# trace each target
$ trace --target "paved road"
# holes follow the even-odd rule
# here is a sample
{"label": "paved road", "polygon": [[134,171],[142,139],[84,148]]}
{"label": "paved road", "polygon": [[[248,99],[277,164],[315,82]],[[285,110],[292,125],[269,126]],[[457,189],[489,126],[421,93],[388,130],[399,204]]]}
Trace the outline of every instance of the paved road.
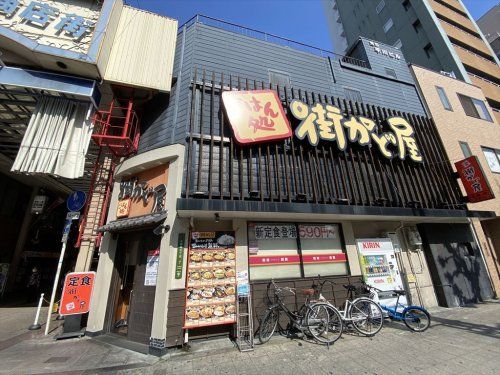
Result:
{"label": "paved road", "polygon": [[248,353],[239,353],[228,340],[216,340],[194,343],[191,352],[173,351],[160,359],[118,348],[87,338],[54,342],[51,338],[36,337],[25,339],[2,349],[0,341],[0,373],[19,374],[50,373],[81,374],[111,373],[130,374],[194,374],[198,375],[207,374],[256,374],[260,375],[273,374],[408,374],[412,373],[433,374],[497,374],[500,367],[500,302],[496,301],[470,307],[443,309],[433,312],[433,324],[429,330],[421,334],[410,333],[402,324],[388,323],[378,335],[371,339],[347,334],[330,349],[300,340],[291,340],[281,337],[273,337],[268,344],[256,347],[255,351]]}

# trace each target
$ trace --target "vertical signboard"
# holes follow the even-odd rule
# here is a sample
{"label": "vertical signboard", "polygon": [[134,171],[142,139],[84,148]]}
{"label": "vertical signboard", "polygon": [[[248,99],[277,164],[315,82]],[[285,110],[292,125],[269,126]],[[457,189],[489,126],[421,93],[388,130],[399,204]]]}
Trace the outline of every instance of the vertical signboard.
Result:
{"label": "vertical signboard", "polygon": [[176,258],[176,262],[175,279],[181,279],[182,277],[183,266],[184,252],[185,237],[185,233],[179,233],[178,238],[178,244]]}
{"label": "vertical signboard", "polygon": [[192,328],[224,324],[230,324],[235,322],[236,267],[235,236],[233,231],[216,231],[212,232],[191,232],[186,278],[186,304],[184,328]]}
{"label": "vertical signboard", "polygon": [[88,312],[90,308],[90,303],[94,284],[95,272],[75,272],[66,274],[60,305],[59,315],[68,315],[83,314]]}
{"label": "vertical signboard", "polygon": [[465,189],[469,202],[474,203],[492,199],[494,199],[494,195],[492,191],[476,156],[474,155],[455,163],[455,166]]}

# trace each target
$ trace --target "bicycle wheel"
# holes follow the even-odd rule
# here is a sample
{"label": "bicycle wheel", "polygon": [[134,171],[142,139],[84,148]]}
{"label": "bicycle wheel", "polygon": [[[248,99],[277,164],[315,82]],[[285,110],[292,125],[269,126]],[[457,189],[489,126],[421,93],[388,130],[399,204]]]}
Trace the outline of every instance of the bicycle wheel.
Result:
{"label": "bicycle wheel", "polygon": [[360,298],[355,300],[354,300],[350,309],[348,317],[356,331],[365,336],[372,336],[379,332],[383,324],[383,317],[382,310],[378,304],[367,298]]}
{"label": "bicycle wheel", "polygon": [[406,308],[403,312],[403,320],[406,326],[411,330],[417,332],[422,332],[429,328],[431,319],[429,313],[423,308],[416,306],[411,306]]}
{"label": "bicycle wheel", "polygon": [[272,308],[267,310],[261,322],[258,332],[258,338],[260,343],[263,344],[267,342],[275,332],[278,322],[279,316],[279,312],[277,308]]}
{"label": "bicycle wheel", "polygon": [[316,341],[323,344],[331,345],[341,337],[343,328],[342,319],[338,310],[329,304],[325,303],[315,303],[309,307],[305,317],[305,323],[309,331]]}

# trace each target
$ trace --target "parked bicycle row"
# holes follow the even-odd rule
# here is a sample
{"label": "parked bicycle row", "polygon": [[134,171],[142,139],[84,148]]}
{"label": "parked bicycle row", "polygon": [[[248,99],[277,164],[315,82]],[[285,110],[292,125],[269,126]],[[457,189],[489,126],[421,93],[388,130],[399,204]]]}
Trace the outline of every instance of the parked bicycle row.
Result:
{"label": "parked bicycle row", "polygon": [[423,332],[430,326],[431,316],[423,306],[406,306],[400,302],[400,297],[405,295],[405,291],[397,290],[389,291],[397,297],[395,305],[387,305],[380,302],[379,293],[388,293],[364,283],[360,288],[350,284],[342,286],[348,291],[348,297],[342,309],[339,309],[322,294],[325,283],[336,284],[329,279],[321,280],[318,276],[318,281],[313,283],[310,289],[300,290],[306,298],[304,304],[296,311],[291,311],[284,300],[287,295],[296,295],[297,289],[288,287],[280,287],[272,280],[267,287],[267,297],[269,305],[260,320],[260,325],[258,331],[258,338],[261,344],[266,343],[276,331],[280,325],[280,315],[284,314],[289,320],[285,331],[290,332],[295,330],[313,339],[320,344],[331,345],[339,339],[346,328],[351,327],[360,334],[364,336],[373,336],[381,330],[384,322],[384,310],[386,316],[392,320],[401,321],[411,330],[417,332]]}

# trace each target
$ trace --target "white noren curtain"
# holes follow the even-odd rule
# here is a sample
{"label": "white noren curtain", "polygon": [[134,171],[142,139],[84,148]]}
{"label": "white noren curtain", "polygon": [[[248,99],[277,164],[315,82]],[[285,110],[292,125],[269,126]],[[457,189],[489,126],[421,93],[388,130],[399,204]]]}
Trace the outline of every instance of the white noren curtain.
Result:
{"label": "white noren curtain", "polygon": [[92,104],[88,103],[77,102],[72,100],[46,97],[42,97],[38,103],[32,115],[19,150],[11,170],[19,172],[49,174],[73,179],[82,177],[84,173],[85,158],[89,145],[93,128],[91,121]]}

